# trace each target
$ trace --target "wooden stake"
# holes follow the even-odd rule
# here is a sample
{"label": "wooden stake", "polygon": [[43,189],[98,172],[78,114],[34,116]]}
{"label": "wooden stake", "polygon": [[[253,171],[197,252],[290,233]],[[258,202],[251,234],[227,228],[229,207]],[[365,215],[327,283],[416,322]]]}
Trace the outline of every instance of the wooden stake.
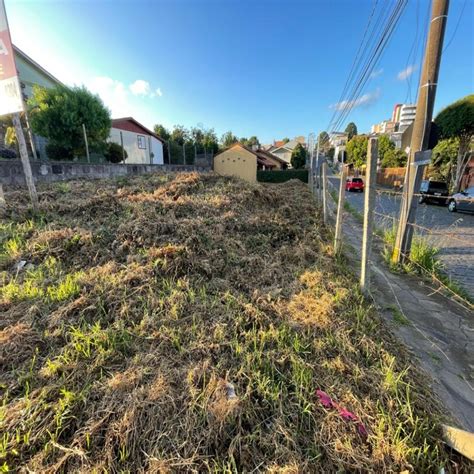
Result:
{"label": "wooden stake", "polygon": [[82,124],[84,139],[86,151],[86,154],[88,163],[90,163],[90,159],[88,142],[86,129],[85,124]]}
{"label": "wooden stake", "polygon": [[328,224],[328,218],[327,197],[327,164],[325,160],[322,164],[322,193],[323,215],[323,220],[324,224]]}
{"label": "wooden stake", "polygon": [[367,294],[369,291],[370,284],[369,263],[371,250],[373,227],[373,213],[375,205],[376,185],[376,177],[378,154],[378,138],[370,138],[368,145],[366,176],[365,188],[364,211],[362,250],[360,285],[363,292]]}
{"label": "wooden stake", "polygon": [[346,183],[347,173],[347,166],[343,165],[341,174],[340,178],[339,197],[338,202],[336,222],[335,235],[334,250],[336,254],[340,251],[342,244],[342,218],[344,206],[345,196]]}
{"label": "wooden stake", "polygon": [[2,208],[6,206],[6,202],[3,187],[3,186],[0,182],[0,208]]}
{"label": "wooden stake", "polygon": [[15,128],[16,135],[18,142],[21,160],[25,176],[27,186],[32,204],[33,209],[37,211],[38,205],[38,198],[36,189],[32,173],[31,166],[29,159],[24,135],[22,127],[19,113],[15,113],[12,118],[13,124]]}

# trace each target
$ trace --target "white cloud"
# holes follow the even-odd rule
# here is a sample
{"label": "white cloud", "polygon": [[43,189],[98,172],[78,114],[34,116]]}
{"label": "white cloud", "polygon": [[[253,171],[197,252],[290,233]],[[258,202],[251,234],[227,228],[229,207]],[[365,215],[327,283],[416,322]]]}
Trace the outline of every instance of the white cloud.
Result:
{"label": "white cloud", "polygon": [[132,115],[132,108],[129,102],[129,93],[125,85],[121,82],[105,76],[98,77],[95,77],[86,83],[86,85],[93,93],[98,94],[105,104],[111,111],[113,117]]}
{"label": "white cloud", "polygon": [[381,69],[375,70],[370,74],[370,78],[373,79],[380,76],[382,73],[383,75],[384,70],[383,68],[379,68]]}
{"label": "white cloud", "polygon": [[381,92],[379,88],[374,91],[367,93],[363,95],[357,99],[349,101],[345,101],[339,102],[329,107],[337,110],[342,110],[346,108],[352,108],[368,106],[377,101],[380,96]]}
{"label": "white cloud", "polygon": [[413,74],[416,69],[416,65],[410,65],[405,69],[399,72],[397,76],[397,79],[401,81],[405,80]]}
{"label": "white cloud", "polygon": [[151,92],[151,87],[148,82],[140,79],[127,86],[122,82],[106,76],[98,76],[86,81],[85,85],[92,92],[100,96],[104,103],[110,110],[113,117],[130,116],[136,116],[138,110],[142,110],[146,105],[146,98],[151,98],[162,95],[161,89],[157,88],[154,92]]}
{"label": "white cloud", "polygon": [[149,82],[146,81],[141,79],[138,79],[129,86],[131,92],[135,95],[139,95],[146,96],[150,94],[150,86]]}

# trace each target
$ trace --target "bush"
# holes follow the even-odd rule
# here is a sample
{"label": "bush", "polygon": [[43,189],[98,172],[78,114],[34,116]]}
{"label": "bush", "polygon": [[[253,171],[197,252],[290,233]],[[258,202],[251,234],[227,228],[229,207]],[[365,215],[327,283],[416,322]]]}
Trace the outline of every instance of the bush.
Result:
{"label": "bush", "polygon": [[291,157],[291,164],[293,168],[298,169],[304,168],[304,167],[306,163],[307,156],[307,152],[305,148],[299,143],[298,143],[294,149],[293,149]]}
{"label": "bush", "polygon": [[270,170],[262,171],[257,171],[257,180],[261,182],[280,183],[285,182],[292,179],[298,179],[305,183],[309,182],[308,181],[308,170],[302,169],[295,170],[282,170],[268,171]]}
{"label": "bush", "polygon": [[15,150],[6,148],[0,148],[0,158],[9,159],[15,159],[17,156],[17,154]]}
{"label": "bush", "polygon": [[74,154],[72,148],[60,145],[53,142],[49,142],[46,146],[46,154],[50,160],[59,161],[63,160],[68,161],[73,160]]}
{"label": "bush", "polygon": [[128,156],[127,152],[126,152],[121,145],[110,141],[107,145],[104,155],[106,160],[112,163],[119,163],[123,160],[125,160]]}

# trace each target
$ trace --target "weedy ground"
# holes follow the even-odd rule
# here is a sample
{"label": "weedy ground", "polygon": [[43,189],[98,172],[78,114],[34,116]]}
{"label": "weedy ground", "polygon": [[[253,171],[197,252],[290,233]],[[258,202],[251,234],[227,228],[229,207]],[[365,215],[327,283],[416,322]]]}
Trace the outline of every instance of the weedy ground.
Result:
{"label": "weedy ground", "polygon": [[[25,191],[8,192],[0,232],[0,378],[2,403],[0,414],[0,464],[4,471],[67,472],[333,472],[366,470],[377,472],[460,470],[468,468],[439,441],[441,410],[425,380],[359,292],[349,269],[333,256],[329,239],[306,186],[296,180],[278,185],[250,184],[209,174],[184,174],[156,175],[112,181],[79,182],[41,187],[39,213],[30,212]],[[343,420],[336,410],[324,408],[317,400],[315,390],[322,389],[340,405],[356,414],[367,428],[368,436],[361,436],[355,423]]]}

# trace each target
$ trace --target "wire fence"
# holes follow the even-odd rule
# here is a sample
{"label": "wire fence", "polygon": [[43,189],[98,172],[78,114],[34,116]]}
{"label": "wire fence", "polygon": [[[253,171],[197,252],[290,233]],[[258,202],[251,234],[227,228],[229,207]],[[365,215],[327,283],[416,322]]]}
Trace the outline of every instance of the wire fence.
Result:
{"label": "wire fence", "polygon": [[[436,259],[437,249],[432,246],[433,242],[439,245],[443,243],[452,245],[453,241],[465,247],[468,252],[474,251],[474,242],[468,233],[466,237],[450,229],[431,228],[421,224],[408,222],[407,224],[413,228],[415,240],[426,252],[427,263],[414,257],[409,253],[402,253],[405,263],[405,268],[409,267],[430,281],[434,284],[433,293],[441,293],[459,306],[468,311],[474,310],[474,306],[470,297],[445,271],[440,261]],[[346,227],[350,213],[362,221],[362,213],[350,205],[349,201],[344,201],[342,206],[338,206],[338,201],[341,191],[339,187],[341,183],[337,187],[328,179],[322,184],[322,167],[328,164],[312,162],[309,185],[325,215],[325,221],[330,228],[334,228],[334,234],[338,233],[337,225],[344,220]],[[369,239],[374,239],[380,243],[388,261],[393,251],[395,234],[399,223],[399,218],[386,208],[382,197],[390,195],[396,198],[396,203],[399,209],[401,193],[396,191],[380,189],[373,189],[375,203],[368,217],[375,223]],[[377,267],[370,255],[369,250],[367,262],[373,272]],[[344,219],[338,219],[337,213],[339,209],[343,213]],[[322,196],[325,190],[331,198],[324,200]],[[366,210],[367,199],[364,195],[364,204],[362,209]],[[421,193],[415,193],[413,198],[425,196]],[[362,229],[357,225],[356,231],[360,234]],[[335,250],[337,253],[337,245],[335,241]],[[341,172],[340,180],[344,174]],[[342,193],[343,199],[346,193]],[[326,201],[326,206],[322,205]]]}

